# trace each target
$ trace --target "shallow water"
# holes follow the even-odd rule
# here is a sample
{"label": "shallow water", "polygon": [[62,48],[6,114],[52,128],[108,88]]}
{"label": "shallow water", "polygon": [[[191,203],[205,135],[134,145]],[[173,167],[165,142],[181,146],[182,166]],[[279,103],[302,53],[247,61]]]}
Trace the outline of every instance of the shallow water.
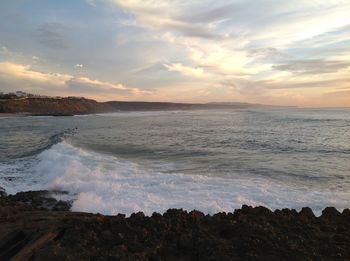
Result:
{"label": "shallow water", "polygon": [[299,209],[304,206],[310,206],[318,213],[326,206],[331,205],[341,209],[349,207],[350,187],[350,110],[282,109],[249,109],[223,111],[134,112],[68,117],[41,117],[1,118],[0,123],[0,185],[10,193],[33,189],[58,189],[70,191],[74,210],[111,214],[143,211],[148,215],[155,211],[162,212],[169,208],[197,209],[209,213],[221,211],[232,211],[243,204],[264,205],[272,209],[290,207]]}

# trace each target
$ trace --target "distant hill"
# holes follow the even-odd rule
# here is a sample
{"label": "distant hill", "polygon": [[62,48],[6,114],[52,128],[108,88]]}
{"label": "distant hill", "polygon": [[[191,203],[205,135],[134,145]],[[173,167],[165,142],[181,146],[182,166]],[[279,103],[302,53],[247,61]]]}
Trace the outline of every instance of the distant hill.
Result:
{"label": "distant hill", "polygon": [[51,97],[30,96],[26,97],[14,97],[7,99],[0,99],[0,113],[25,113],[33,115],[71,115],[80,114],[105,113],[121,111],[144,111],[167,110],[189,110],[212,109],[232,109],[239,108],[260,107],[265,105],[242,103],[208,103],[204,104],[188,103],[155,102],[122,101],[97,102],[97,101],[90,99],[75,97]]}
{"label": "distant hill", "polygon": [[182,103],[160,102],[152,102],[120,101],[112,101],[104,103],[119,111],[137,111],[168,110],[189,110],[212,109],[218,109],[241,108],[246,108],[254,106],[247,103],[245,104],[230,104],[208,103],[201,104],[199,103]]}

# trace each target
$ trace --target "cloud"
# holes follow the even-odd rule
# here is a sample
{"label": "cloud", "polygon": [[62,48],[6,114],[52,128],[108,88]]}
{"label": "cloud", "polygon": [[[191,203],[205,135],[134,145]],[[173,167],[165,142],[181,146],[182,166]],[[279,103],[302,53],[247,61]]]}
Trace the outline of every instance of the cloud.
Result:
{"label": "cloud", "polygon": [[[204,18],[197,17],[197,19],[193,19],[190,21],[190,16],[185,16],[182,10],[192,6],[180,1],[165,1],[159,2],[147,0],[142,1],[138,0],[123,1],[121,0],[112,0],[111,2],[136,16],[138,26],[144,27],[159,31],[170,31],[190,37],[213,39],[223,39],[225,36],[214,32],[212,26],[201,21]],[[129,22],[126,24],[133,25],[134,23]]]}
{"label": "cloud", "polygon": [[0,62],[0,78],[5,79],[11,80],[12,79],[22,80],[26,80],[34,82],[43,83],[53,85],[64,85],[66,81],[70,80],[73,76],[67,74],[53,73],[45,73],[36,71],[32,69],[30,65],[25,65],[8,62]]}
{"label": "cloud", "polygon": [[276,48],[270,47],[266,47],[268,48],[263,48],[249,49],[248,52],[248,57],[252,57],[266,59],[281,59],[290,58],[290,56],[280,51]]}
{"label": "cloud", "polygon": [[116,84],[108,82],[106,82],[98,80],[93,80],[87,77],[80,77],[74,79],[75,82],[87,85],[94,86],[98,86],[100,90],[105,89],[124,90],[128,90],[130,89],[121,84]]}
{"label": "cloud", "polygon": [[264,81],[258,82],[266,88],[271,89],[307,89],[314,88],[333,89],[340,88],[344,86],[349,86],[350,84],[350,78],[343,78],[339,79],[319,80],[297,81],[299,80],[289,81],[288,80],[282,81],[283,80],[275,81]]}
{"label": "cloud", "polygon": [[275,65],[272,68],[276,70],[287,71],[297,74],[320,74],[337,72],[337,71],[348,68],[350,66],[350,62],[344,61],[328,61],[324,59],[312,59],[308,60],[299,60],[289,61],[283,64]]}
{"label": "cloud", "polygon": [[194,68],[182,65],[181,63],[173,63],[171,64],[163,64],[164,67],[168,69],[168,71],[174,72],[178,72],[186,76],[201,77],[203,76],[203,69],[201,68]]}
{"label": "cloud", "polygon": [[78,77],[68,74],[41,72],[34,70],[31,66],[27,65],[18,64],[10,62],[0,62],[0,85],[2,91],[12,91],[20,89],[30,92],[36,93],[40,90],[40,94],[49,94],[60,95],[63,93],[66,95],[77,95],[81,92],[90,97],[94,95],[103,99],[109,97],[119,98],[121,94],[124,98],[127,96],[133,96],[143,94],[149,94],[150,90],[139,90],[141,89],[126,86],[120,83],[114,83],[88,78],[90,77]]}
{"label": "cloud", "polygon": [[307,46],[311,46],[316,49],[324,47],[326,48],[330,48],[334,45],[338,45],[338,49],[340,48],[339,44],[343,43],[347,44],[345,43],[350,40],[350,25],[346,23],[346,25],[338,27],[334,29],[328,31],[326,30],[322,33],[319,34],[312,37],[307,38],[295,43],[296,46],[300,46],[301,48],[306,45]]}
{"label": "cloud", "polygon": [[145,95],[152,93],[147,90],[141,90],[137,88],[128,87],[120,83],[114,83],[92,79],[85,77],[75,77],[66,82],[67,87],[71,90],[77,93],[97,94],[99,95],[103,94],[108,96],[113,95],[125,98],[136,95],[144,94]]}
{"label": "cloud", "polygon": [[236,11],[236,6],[233,2],[229,3],[220,3],[223,1],[218,1],[218,6],[207,5],[203,5],[202,4],[201,9],[194,10],[190,10],[193,12],[186,12],[178,16],[177,19],[185,21],[189,23],[201,23],[199,24],[217,23],[224,22],[228,20],[234,19],[235,9]]}
{"label": "cloud", "polygon": [[83,68],[84,67],[83,64],[75,64],[75,66],[73,67],[78,68]]}

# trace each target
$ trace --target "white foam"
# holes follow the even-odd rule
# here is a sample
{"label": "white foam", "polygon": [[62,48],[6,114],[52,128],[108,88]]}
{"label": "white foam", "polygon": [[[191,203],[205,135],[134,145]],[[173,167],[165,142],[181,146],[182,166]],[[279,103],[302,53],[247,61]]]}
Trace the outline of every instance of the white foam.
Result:
{"label": "white foam", "polygon": [[13,192],[17,190],[40,189],[68,190],[74,197],[73,210],[97,213],[109,214],[124,213],[128,215],[137,211],[143,211],[147,216],[155,212],[163,212],[170,208],[182,208],[188,210],[196,209],[208,213],[214,213],[222,211],[230,212],[244,204],[256,206],[263,205],[272,209],[289,207],[299,209],[304,206],[310,206],[319,214],[324,207],[332,205],[341,209],[347,206],[350,193],[345,192],[323,191],[313,190],[307,187],[298,187],[288,186],[271,180],[246,178],[230,179],[198,175],[172,174],[159,173],[154,170],[129,161],[80,149],[63,141],[38,155],[38,162],[33,163],[29,182],[21,182],[21,186],[11,187],[8,183],[6,188]]}

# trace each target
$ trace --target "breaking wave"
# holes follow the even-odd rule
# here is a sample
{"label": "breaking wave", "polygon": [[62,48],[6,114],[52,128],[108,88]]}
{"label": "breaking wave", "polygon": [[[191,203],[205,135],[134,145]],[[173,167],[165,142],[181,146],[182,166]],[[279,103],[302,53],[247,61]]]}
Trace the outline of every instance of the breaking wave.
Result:
{"label": "breaking wave", "polygon": [[[40,153],[30,162],[17,162],[17,164],[25,164],[26,173],[18,174],[22,182],[14,182],[8,181],[1,185],[12,194],[19,191],[43,189],[68,191],[73,201],[73,211],[79,211],[108,214],[124,213],[128,215],[134,212],[141,211],[148,215],[154,212],[163,212],[170,208],[182,208],[188,210],[196,209],[210,214],[223,211],[230,212],[244,204],[256,206],[263,205],[272,209],[289,207],[299,209],[305,206],[310,206],[318,215],[324,207],[330,205],[335,206],[340,210],[346,207],[350,196],[350,192],[327,190],[318,191],[306,186],[304,187],[280,183],[274,180],[250,177],[232,178],[211,177],[203,175],[193,175],[177,173],[165,173],[168,166],[165,162],[163,166],[164,172],[159,172],[159,166],[153,168],[147,163],[147,167],[139,163],[74,147],[66,141],[62,141],[53,145]],[[12,166],[16,169],[22,169],[17,166]]]}

